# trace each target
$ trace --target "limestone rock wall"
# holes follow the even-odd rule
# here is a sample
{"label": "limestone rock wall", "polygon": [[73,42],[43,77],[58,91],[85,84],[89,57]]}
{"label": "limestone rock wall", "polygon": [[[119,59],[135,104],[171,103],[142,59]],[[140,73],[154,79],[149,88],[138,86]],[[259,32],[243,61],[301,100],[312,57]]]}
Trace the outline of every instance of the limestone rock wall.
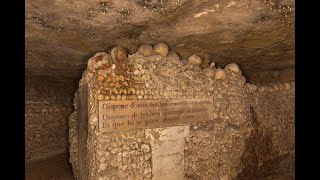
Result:
{"label": "limestone rock wall", "polygon": [[50,80],[46,80],[36,77],[30,77],[26,76],[26,86],[25,93],[26,91],[25,108],[25,160],[30,160],[42,158],[67,151],[68,145],[68,117],[72,110],[70,106],[72,98],[71,94],[67,94],[71,91],[68,84],[61,84],[55,85],[54,81]]}
{"label": "limestone rock wall", "polygon": [[65,79],[73,77],[78,78],[86,67],[86,62],[82,57],[91,57],[95,52],[107,50],[115,45],[125,47],[132,53],[136,52],[141,43],[155,44],[160,41],[164,41],[182,57],[186,58],[193,54],[198,53],[203,56],[207,56],[207,61],[213,61],[223,67],[228,63],[239,62],[243,71],[247,73],[248,77],[256,77],[256,73],[251,74],[248,70],[257,69],[257,73],[264,70],[295,68],[295,0],[166,0],[87,0],[81,3],[68,0],[56,0],[50,1],[34,0],[26,2],[26,13],[25,17],[26,25],[26,72],[30,74],[39,74],[57,76],[65,76]]}

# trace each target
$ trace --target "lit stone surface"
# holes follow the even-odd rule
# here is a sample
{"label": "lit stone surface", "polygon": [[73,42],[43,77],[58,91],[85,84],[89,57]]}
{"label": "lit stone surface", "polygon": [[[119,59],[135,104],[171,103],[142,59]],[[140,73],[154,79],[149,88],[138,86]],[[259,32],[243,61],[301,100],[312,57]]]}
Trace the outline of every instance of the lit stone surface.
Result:
{"label": "lit stone surface", "polygon": [[184,178],[184,171],[183,167],[184,163],[183,164],[184,154],[182,153],[178,153],[174,154],[168,154],[160,156],[155,156],[153,162],[153,172],[154,175],[153,178],[155,180],[170,179],[168,178],[175,180],[183,180]]}
{"label": "lit stone surface", "polygon": [[164,128],[152,129],[146,129],[146,137],[151,139],[152,155],[153,175],[154,173],[153,179],[158,180],[169,178],[176,179],[184,179],[184,157],[185,139],[189,134],[189,126],[179,126],[175,127]]}
{"label": "lit stone surface", "polygon": [[165,140],[176,139],[186,137],[189,135],[189,126],[175,126],[177,127],[166,128],[148,129],[145,130],[146,138],[148,138],[152,140],[161,140],[159,141]]}
{"label": "lit stone surface", "polygon": [[[257,132],[271,133],[275,138],[272,142],[274,146],[266,145],[276,153],[269,157],[269,161],[284,154],[292,154],[293,136],[292,126],[294,121],[292,108],[295,103],[288,105],[288,111],[276,111],[276,109],[286,109],[278,102],[271,109],[273,102],[269,101],[263,97],[277,98],[278,93],[284,93],[282,97],[291,97],[290,93],[294,92],[294,83],[283,83],[275,86],[271,85],[257,85],[245,84],[246,80],[240,72],[237,65],[233,64],[225,70],[215,66],[218,73],[215,77],[207,76],[197,64],[188,63],[177,65],[158,54],[151,54],[147,56],[136,53],[129,55],[125,61],[113,62],[105,52],[92,57],[89,61],[88,67],[92,72],[85,71],[79,85],[79,89],[74,100],[75,106],[75,111],[70,117],[70,160],[72,164],[75,176],[79,179],[185,179],[196,179],[235,178],[239,176],[260,178],[248,173],[252,167],[265,168],[260,162],[252,166],[247,154],[251,152],[246,142],[251,141],[256,145],[264,146],[264,142],[255,142]],[[100,131],[96,116],[100,114],[99,103],[117,102],[121,104],[131,102],[179,102],[190,99],[194,100],[205,99],[212,99],[211,107],[212,120],[202,117],[181,126],[161,127],[157,128],[144,126],[130,129],[125,128],[118,131]],[[274,109],[267,115],[254,103],[263,103],[267,101],[266,110]],[[273,134],[288,126],[288,135]],[[253,120],[256,116],[255,112],[258,112],[258,119],[262,120],[261,126],[257,126]],[[283,119],[283,126],[275,126],[279,117],[288,117]],[[288,168],[292,166],[292,159],[284,162]],[[259,157],[259,161],[265,161],[264,157]],[[105,97],[103,101],[99,100],[101,95]],[[141,117],[141,121],[149,118]],[[101,61],[95,61],[98,56]],[[87,109],[81,104],[88,105]],[[119,116],[126,114],[119,112]],[[271,155],[263,151],[262,154]],[[87,124],[85,118],[89,118]],[[270,117],[275,121],[269,121]],[[199,62],[196,57],[195,62]]]}

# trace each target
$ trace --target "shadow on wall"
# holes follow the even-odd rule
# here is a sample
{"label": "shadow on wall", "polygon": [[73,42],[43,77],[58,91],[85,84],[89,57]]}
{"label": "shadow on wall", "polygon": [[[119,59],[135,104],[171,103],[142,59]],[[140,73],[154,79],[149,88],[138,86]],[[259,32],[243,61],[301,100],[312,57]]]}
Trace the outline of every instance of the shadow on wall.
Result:
{"label": "shadow on wall", "polygon": [[67,153],[63,153],[49,158],[45,160],[43,160],[32,162],[27,162],[25,166],[25,180],[74,180],[70,163],[68,162],[69,154]]}
{"label": "shadow on wall", "polygon": [[289,155],[279,155],[276,151],[273,145],[272,140],[272,132],[268,132],[264,133],[259,129],[259,124],[257,118],[256,112],[252,106],[250,106],[251,116],[252,114],[251,122],[253,128],[250,137],[246,139],[245,146],[246,148],[242,157],[241,160],[244,168],[241,173],[237,176],[236,180],[247,180],[268,179],[273,177],[277,177],[274,179],[290,180],[295,178],[286,173],[288,172],[281,172],[281,174],[275,171],[281,171],[281,162],[289,157]]}
{"label": "shadow on wall", "polygon": [[75,86],[73,81],[60,83],[57,83],[58,78],[50,78],[42,76],[38,77],[32,76],[33,77],[27,76],[26,78],[25,95],[26,93],[25,102],[25,158],[27,161],[31,160],[44,159],[68,151],[69,144],[68,141],[68,134],[69,130],[68,123],[68,118],[73,109],[72,102]]}

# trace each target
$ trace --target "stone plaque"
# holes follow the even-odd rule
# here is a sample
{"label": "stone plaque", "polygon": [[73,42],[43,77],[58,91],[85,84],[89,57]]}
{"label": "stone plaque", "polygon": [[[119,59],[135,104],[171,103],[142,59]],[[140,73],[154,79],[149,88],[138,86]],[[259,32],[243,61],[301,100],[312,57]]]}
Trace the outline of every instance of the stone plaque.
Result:
{"label": "stone plaque", "polygon": [[134,100],[112,101],[99,101],[99,133],[142,128],[147,128],[164,127],[182,125],[187,125],[192,122],[199,121],[206,121],[213,120],[213,99],[185,99],[181,100]]}

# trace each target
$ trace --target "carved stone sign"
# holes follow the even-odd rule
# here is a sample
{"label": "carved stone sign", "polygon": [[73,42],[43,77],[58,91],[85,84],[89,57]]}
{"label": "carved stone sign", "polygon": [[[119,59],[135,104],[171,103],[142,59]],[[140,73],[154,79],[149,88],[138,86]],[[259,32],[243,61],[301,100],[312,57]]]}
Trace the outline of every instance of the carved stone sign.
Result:
{"label": "carved stone sign", "polygon": [[186,125],[192,122],[199,121],[207,121],[213,119],[213,99],[185,99],[181,100],[134,100],[112,101],[99,101],[99,133],[142,128],[147,128],[164,127],[182,125]]}

